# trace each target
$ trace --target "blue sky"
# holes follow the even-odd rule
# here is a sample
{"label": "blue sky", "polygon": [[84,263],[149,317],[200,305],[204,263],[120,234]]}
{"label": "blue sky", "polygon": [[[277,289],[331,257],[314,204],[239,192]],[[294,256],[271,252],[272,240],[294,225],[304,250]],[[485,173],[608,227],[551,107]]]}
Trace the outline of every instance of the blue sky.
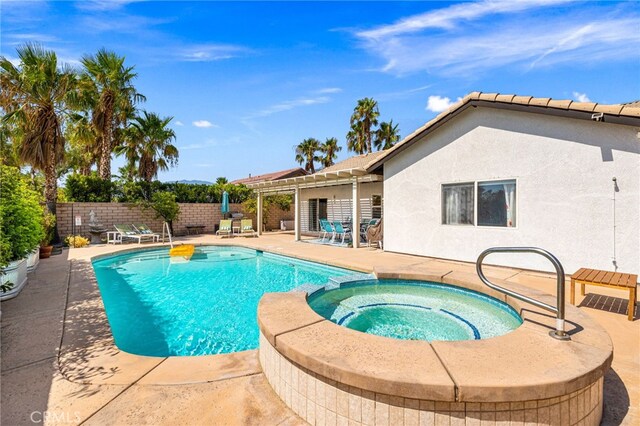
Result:
{"label": "blue sky", "polygon": [[[454,2],[186,2],[120,0],[116,1],[2,1],[0,13],[2,55],[15,59],[15,45],[32,40],[56,51],[60,59],[76,66],[81,56],[104,47],[125,56],[138,73],[136,85],[148,100],[141,108],[172,117],[180,154],[180,166],[160,175],[160,180],[199,179],[212,181],[221,175],[232,179],[294,167],[294,146],[305,138],[337,137],[344,148],[339,159],[348,158],[345,141],[351,113],[358,99],[367,96],[378,100],[382,119],[397,122],[404,137],[459,98],[472,91],[496,92],[610,103],[640,100],[640,3],[549,0]],[[113,170],[123,163],[116,159]]]}

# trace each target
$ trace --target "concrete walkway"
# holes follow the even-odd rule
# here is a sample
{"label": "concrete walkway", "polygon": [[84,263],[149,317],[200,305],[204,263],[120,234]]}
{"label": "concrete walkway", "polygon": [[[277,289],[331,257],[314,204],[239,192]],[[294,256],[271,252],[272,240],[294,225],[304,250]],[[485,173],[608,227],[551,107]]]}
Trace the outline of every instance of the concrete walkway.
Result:
{"label": "concrete walkway", "polygon": [[[43,424],[299,424],[302,420],[285,407],[269,386],[257,362],[256,351],[204,357],[160,358],[135,356],[121,352],[114,346],[102,303],[88,260],[95,255],[139,247],[133,244],[122,246],[103,246],[66,250],[63,254],[42,261],[19,297],[2,303],[1,352],[1,421],[2,425]],[[625,293],[604,288],[588,288],[586,297],[576,296],[582,310],[590,315],[610,333],[615,348],[613,365],[605,379],[605,412],[603,424],[639,424],[640,418],[640,321],[627,322]],[[375,269],[413,271],[477,281],[473,264],[389,253],[367,248],[357,250],[293,242],[292,235],[268,234],[256,239],[235,238],[222,240],[209,235],[186,238],[189,242],[207,244],[237,244],[369,272]],[[489,267],[485,269],[489,276],[533,287],[554,294],[556,280],[547,274],[504,268]]]}

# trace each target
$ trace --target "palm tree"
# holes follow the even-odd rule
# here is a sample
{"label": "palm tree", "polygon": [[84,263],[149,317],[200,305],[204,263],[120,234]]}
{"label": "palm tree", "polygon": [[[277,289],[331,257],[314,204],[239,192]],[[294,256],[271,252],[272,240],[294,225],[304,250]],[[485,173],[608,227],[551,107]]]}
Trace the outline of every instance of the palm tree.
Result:
{"label": "palm tree", "polygon": [[329,167],[333,165],[334,161],[337,157],[337,152],[341,151],[342,147],[338,145],[338,142],[336,138],[327,138],[325,142],[320,145],[320,151],[324,154],[321,158],[321,162],[323,167]]}
{"label": "palm tree", "polygon": [[63,131],[65,119],[72,113],[69,107],[73,102],[77,81],[77,75],[67,66],[59,66],[55,52],[47,50],[35,44],[26,44],[16,50],[21,64],[17,67],[4,57],[0,57],[0,84],[3,90],[0,95],[0,106],[5,114],[3,120],[12,125],[15,130],[14,135],[19,142],[19,156],[22,161],[43,172],[45,177],[45,201],[50,212],[55,213],[57,194],[57,166],[62,162],[64,155],[65,140]]}
{"label": "palm tree", "polygon": [[304,169],[311,173],[315,173],[315,167],[314,162],[320,162],[321,158],[316,154],[320,149],[320,143],[317,139],[313,138],[307,138],[297,145],[295,149],[296,153],[295,159],[300,165],[305,164]]}
{"label": "palm tree", "polygon": [[179,155],[178,148],[171,143],[175,138],[175,132],[167,126],[174,117],[168,117],[162,118],[156,114],[143,111],[141,115],[134,118],[126,133],[125,142],[121,146],[116,148],[116,154],[125,156],[127,163],[126,170],[134,169],[137,162],[137,174],[143,181],[150,182],[157,177],[158,171],[165,171],[177,164]]}
{"label": "palm tree", "polygon": [[355,152],[358,154],[363,154],[366,150],[364,140],[361,129],[363,123],[357,122],[351,126],[351,131],[350,129],[346,136],[347,144],[347,150]]}
{"label": "palm tree", "polygon": [[398,124],[394,124],[392,119],[388,122],[381,122],[379,129],[375,131],[375,135],[374,144],[377,150],[385,150],[391,148],[400,138]]}
{"label": "palm tree", "polygon": [[84,67],[84,73],[81,80],[81,87],[86,105],[92,109],[92,124],[99,139],[99,174],[102,179],[111,179],[111,153],[122,140],[122,129],[126,127],[128,121],[135,109],[136,104],[145,100],[144,96],[138,93],[133,85],[133,81],[137,75],[133,71],[135,67],[125,67],[124,62],[125,58],[104,49],[100,49],[95,56],[91,55],[84,55],[81,61]]}
{"label": "palm tree", "polygon": [[351,130],[347,135],[348,145],[357,148],[353,150],[360,154],[372,152],[372,128],[378,124],[379,111],[377,101],[371,98],[363,98],[358,101],[350,120]]}
{"label": "palm tree", "polygon": [[68,168],[85,176],[90,175],[92,166],[98,163],[100,155],[100,143],[101,139],[96,133],[91,124],[88,114],[83,114],[75,117],[67,123],[65,131],[65,138],[68,143],[68,148],[66,154]]}

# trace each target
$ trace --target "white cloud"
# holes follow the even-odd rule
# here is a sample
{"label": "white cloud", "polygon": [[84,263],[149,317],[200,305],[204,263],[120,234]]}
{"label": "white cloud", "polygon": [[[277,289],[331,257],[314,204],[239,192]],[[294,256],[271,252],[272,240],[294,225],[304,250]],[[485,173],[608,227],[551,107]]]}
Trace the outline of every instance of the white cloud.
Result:
{"label": "white cloud", "polygon": [[252,115],[251,117],[263,117],[271,115],[280,112],[294,109],[299,107],[320,104],[328,103],[331,98],[324,96],[312,98],[303,98],[287,101],[282,102],[268,107]]}
{"label": "white cloud", "polygon": [[328,87],[330,88],[325,88],[315,91],[315,93],[320,94],[332,94],[339,93],[343,91],[341,88],[335,87]]}
{"label": "white cloud", "polygon": [[573,95],[574,99],[579,102],[591,102],[590,98],[588,97],[586,93],[582,93],[575,91],[574,90]]}
{"label": "white cloud", "polygon": [[51,34],[35,33],[11,33],[5,34],[5,38],[12,40],[5,44],[11,45],[15,45],[22,44],[26,42],[47,43],[51,43],[59,41],[59,39]]}
{"label": "white cloud", "polygon": [[199,143],[194,143],[181,146],[178,147],[180,151],[193,150],[203,149],[208,148],[214,147],[219,145],[217,141],[212,139],[208,139],[203,142]]}
{"label": "white cloud", "polygon": [[201,128],[205,128],[218,127],[218,126],[206,120],[197,120],[192,122],[193,126]]}
{"label": "white cloud", "polygon": [[427,29],[452,29],[461,21],[472,21],[488,15],[519,12],[529,9],[565,3],[571,0],[486,0],[473,3],[466,2],[402,19],[393,24],[381,26],[375,29],[358,32],[357,36],[368,39],[373,39],[417,32]]}
{"label": "white cloud", "polygon": [[428,97],[428,101],[427,103],[426,110],[438,113],[446,110],[457,102],[461,100],[461,98],[458,98],[457,101],[453,101],[448,97],[444,97],[437,95],[433,95]]}
{"label": "white cloud", "polygon": [[[385,61],[382,71],[400,74],[426,72],[443,75],[474,75],[487,70],[510,66],[526,70],[537,67],[546,67],[566,63],[594,63],[615,60],[631,60],[639,57],[637,47],[640,42],[640,15],[626,3],[612,7],[600,6],[596,8],[582,7],[566,8],[560,13],[521,13],[526,10],[556,4],[558,1],[495,2],[486,1],[478,3],[455,5],[424,14],[406,18],[393,24],[355,33],[364,49]],[[499,13],[515,15],[507,18],[491,16]],[[462,22],[466,25],[456,25]]]}
{"label": "white cloud", "polygon": [[221,60],[233,58],[250,52],[250,49],[238,45],[220,44],[211,43],[213,44],[202,44],[179,48],[176,56],[181,60],[195,62],[204,62]]}
{"label": "white cloud", "polygon": [[183,122],[182,122],[178,120],[173,123],[177,126],[184,126]]}
{"label": "white cloud", "polygon": [[83,0],[75,3],[76,7],[81,10],[96,11],[111,11],[120,9],[128,5],[128,4],[140,2],[145,0]]}

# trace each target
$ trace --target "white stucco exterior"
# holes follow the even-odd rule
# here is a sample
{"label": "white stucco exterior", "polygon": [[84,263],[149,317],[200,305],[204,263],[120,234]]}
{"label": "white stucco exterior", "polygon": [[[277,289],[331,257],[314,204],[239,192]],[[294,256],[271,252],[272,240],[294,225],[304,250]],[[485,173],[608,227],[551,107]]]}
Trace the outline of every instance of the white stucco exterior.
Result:
{"label": "white stucco exterior", "polygon": [[[384,184],[385,250],[397,252],[474,262],[483,249],[496,246],[537,246],[549,250],[559,258],[568,274],[582,267],[612,270],[640,273],[640,141],[637,136],[640,128],[530,113],[479,107],[468,109],[429,135],[388,160],[384,163]],[[517,179],[517,220],[515,228],[482,227],[473,225],[443,225],[441,213],[441,184],[494,180]],[[516,266],[541,270],[552,270],[546,260],[532,255],[491,255],[486,263]],[[615,211],[613,177],[617,178],[618,190],[615,194]]]}

